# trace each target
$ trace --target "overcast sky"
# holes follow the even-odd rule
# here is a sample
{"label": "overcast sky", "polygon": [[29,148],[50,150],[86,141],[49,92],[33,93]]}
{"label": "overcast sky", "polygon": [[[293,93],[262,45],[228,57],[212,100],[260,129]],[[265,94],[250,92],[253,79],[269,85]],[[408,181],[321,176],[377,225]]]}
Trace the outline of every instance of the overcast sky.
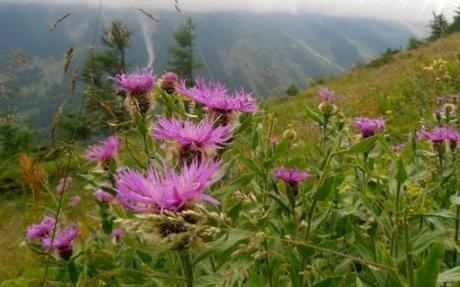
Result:
{"label": "overcast sky", "polygon": [[[460,0],[178,0],[182,8],[186,11],[199,11],[203,12],[212,11],[247,10],[261,13],[274,12],[288,12],[292,13],[307,12],[323,13],[335,15],[364,16],[366,17],[392,19],[411,21],[426,21],[431,18],[431,11],[442,12],[451,17],[454,10],[460,6]],[[102,1],[104,6],[120,7],[121,6],[132,6],[138,8],[149,8],[153,13],[155,9],[174,9],[175,0],[0,0],[0,2],[4,1],[15,2],[36,2],[56,5],[64,3],[83,3],[97,5]]]}

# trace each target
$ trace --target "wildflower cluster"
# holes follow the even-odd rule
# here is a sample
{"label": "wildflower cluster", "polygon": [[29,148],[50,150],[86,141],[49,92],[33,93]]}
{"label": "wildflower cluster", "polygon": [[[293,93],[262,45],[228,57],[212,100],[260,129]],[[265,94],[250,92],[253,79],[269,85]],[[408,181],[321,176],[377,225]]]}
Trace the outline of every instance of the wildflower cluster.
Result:
{"label": "wildflower cluster", "polygon": [[[90,286],[94,285],[121,286],[129,285],[188,286],[325,286],[420,286],[433,262],[443,262],[430,277],[432,282],[451,282],[458,261],[459,228],[451,219],[460,220],[460,204],[458,170],[458,143],[460,139],[456,109],[456,95],[431,100],[442,107],[441,115],[433,122],[426,121],[407,139],[391,133],[391,122],[381,117],[345,118],[340,94],[323,86],[317,91],[319,106],[305,109],[306,118],[278,129],[275,114],[261,112],[252,94],[240,90],[233,93],[221,83],[210,83],[200,79],[189,86],[174,73],[165,73],[157,82],[151,71],[119,75],[113,78],[128,100],[127,128],[88,147],[82,157],[87,162],[78,166],[80,173],[62,178],[51,195],[63,210],[28,227],[24,240],[39,256],[53,281],[61,285]],[[302,140],[305,136],[298,127],[308,122],[313,144],[309,145]],[[98,212],[87,209],[87,192]],[[61,224],[70,220],[80,211],[80,223]]]}

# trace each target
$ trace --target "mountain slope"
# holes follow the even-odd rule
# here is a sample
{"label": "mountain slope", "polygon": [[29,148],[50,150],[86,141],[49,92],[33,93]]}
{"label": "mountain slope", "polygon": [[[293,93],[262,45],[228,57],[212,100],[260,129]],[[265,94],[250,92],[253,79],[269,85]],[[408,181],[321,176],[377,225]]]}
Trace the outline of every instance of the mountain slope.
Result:
{"label": "mountain slope", "polygon": [[[425,44],[417,49],[401,52],[381,60],[381,64],[361,65],[340,76],[320,84],[336,91],[343,96],[337,106],[348,115],[384,116],[387,122],[391,123],[395,135],[399,136],[420,126],[420,122],[412,120],[422,115],[429,118],[436,106],[435,97],[458,93],[460,89],[459,69],[460,41],[460,32],[434,42]],[[290,124],[305,140],[311,136],[311,127],[305,119],[305,106],[319,103],[317,92],[319,84],[295,96],[272,100],[267,103],[268,109],[276,115],[279,132]]]}
{"label": "mountain slope", "polygon": [[[387,48],[404,46],[413,34],[404,26],[395,22],[358,18],[336,17],[304,13],[295,15],[279,13],[271,14],[256,14],[248,12],[214,12],[193,14],[192,16],[196,23],[197,45],[197,57],[207,64],[209,71],[202,69],[201,74],[227,83],[232,87],[242,86],[264,97],[280,95],[291,82],[305,88],[316,76],[335,75],[378,55]],[[168,57],[168,47],[173,44],[172,33],[182,20],[179,14],[166,11],[153,11],[161,22],[156,25],[135,9],[117,9],[103,8],[102,13],[102,23],[98,24],[96,20],[98,11],[92,6],[48,6],[37,4],[0,4],[0,34],[5,41],[0,41],[0,53],[19,48],[29,57],[40,57],[46,59],[62,59],[63,54],[69,46],[75,46],[83,63],[85,51],[97,41],[102,29],[115,19],[121,20],[134,32],[133,47],[128,51],[127,60],[133,66],[145,66],[149,60],[145,44],[153,44],[155,60],[154,68],[158,73],[163,71]],[[49,23],[67,13],[73,13],[50,34]],[[276,78],[276,84],[272,78],[274,74]]]}

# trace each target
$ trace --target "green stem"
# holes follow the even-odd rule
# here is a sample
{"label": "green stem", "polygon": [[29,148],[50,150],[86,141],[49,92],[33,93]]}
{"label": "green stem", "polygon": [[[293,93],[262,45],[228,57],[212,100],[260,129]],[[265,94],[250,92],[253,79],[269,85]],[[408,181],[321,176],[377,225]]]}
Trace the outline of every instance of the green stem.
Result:
{"label": "green stem", "polygon": [[315,209],[318,201],[315,199],[314,198],[308,214],[308,218],[306,236],[306,237],[307,242],[310,238],[310,235],[311,227],[313,219]]}
{"label": "green stem", "polygon": [[414,274],[413,257],[410,240],[408,226],[408,221],[407,216],[408,218],[408,212],[406,208],[404,215],[404,219],[403,228],[405,245],[407,270],[409,287],[414,287]]}
{"label": "green stem", "polygon": [[264,248],[265,246],[265,250],[267,253],[267,257],[265,261],[265,263],[269,280],[269,287],[273,287],[275,286],[274,282],[273,271],[270,261],[270,257],[268,251],[268,245],[266,241],[265,240]]}
{"label": "green stem", "polygon": [[323,127],[322,133],[323,131],[323,133],[321,141],[322,153],[322,155],[325,155],[326,151],[326,145],[327,133],[327,129],[329,122],[329,118],[328,116],[324,116]]}
{"label": "green stem", "polygon": [[395,228],[394,239],[393,237],[394,242],[392,243],[394,243],[393,248],[394,246],[394,257],[397,257],[398,255],[398,250],[399,230],[399,220],[398,215],[399,217],[400,203],[400,196],[401,188],[401,184],[398,180],[397,186],[395,202],[394,219]]}
{"label": "green stem", "polygon": [[213,273],[215,273],[217,270],[214,258],[212,257],[214,256],[210,256],[210,262]]}
{"label": "green stem", "polygon": [[185,249],[180,251],[179,250],[179,254],[184,275],[187,287],[193,287],[193,283],[194,279],[193,274],[193,266],[192,262],[191,257],[187,249]]}
{"label": "green stem", "polygon": [[[456,207],[456,217],[455,222],[454,241],[456,246],[457,246],[459,242],[458,234],[459,230],[460,222],[460,207],[458,204]],[[454,249],[453,264],[455,267],[457,260],[457,253],[456,249]]]}

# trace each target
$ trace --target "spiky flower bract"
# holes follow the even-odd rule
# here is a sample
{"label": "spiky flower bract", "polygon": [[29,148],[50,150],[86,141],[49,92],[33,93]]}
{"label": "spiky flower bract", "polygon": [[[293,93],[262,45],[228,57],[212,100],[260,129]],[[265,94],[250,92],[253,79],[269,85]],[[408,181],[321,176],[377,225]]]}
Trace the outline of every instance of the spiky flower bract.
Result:
{"label": "spiky flower bract", "polygon": [[246,93],[244,90],[240,90],[231,95],[226,87],[222,84],[218,82],[216,83],[206,83],[203,79],[198,79],[195,86],[191,88],[187,88],[185,82],[182,82],[177,89],[177,92],[205,106],[207,109],[222,113],[226,113],[234,111],[238,111],[244,113],[252,113],[256,112],[258,108],[257,103],[250,93]]}
{"label": "spiky flower bract", "polygon": [[162,75],[161,79],[159,80],[159,84],[161,88],[169,94],[171,94],[175,92],[176,88],[179,84],[180,80],[178,75],[176,73],[172,72],[166,72],[166,73]]}
{"label": "spiky flower bract", "polygon": [[49,235],[53,228],[54,228],[56,221],[54,217],[50,216],[45,216],[40,223],[30,225],[27,229],[26,238],[28,240],[40,240]]}
{"label": "spiky flower bract", "polygon": [[156,126],[151,129],[153,137],[162,140],[169,140],[176,141],[183,149],[190,150],[199,150],[203,152],[209,149],[214,149],[222,147],[231,138],[233,126],[230,124],[222,125],[215,127],[216,121],[212,119],[204,119],[197,123],[190,120],[183,120],[174,118],[169,120],[165,117],[160,117]]}
{"label": "spiky flower bract", "polygon": [[384,122],[383,118],[374,118],[376,119],[365,117],[358,117],[353,120],[353,124],[359,129],[361,133],[364,138],[369,137],[373,135],[378,132],[383,132],[384,130]]}
{"label": "spiky flower bract", "polygon": [[219,204],[219,201],[204,193],[207,188],[222,178],[223,173],[217,171],[221,162],[208,162],[195,160],[190,164],[185,164],[182,168],[182,172],[177,172],[176,169],[164,166],[162,172],[151,167],[145,175],[141,172],[135,170],[129,169],[119,172],[116,178],[116,186],[119,199],[122,205],[129,209],[140,212],[149,212],[158,213],[165,210],[178,211],[191,207],[197,201],[207,201],[213,204]]}
{"label": "spiky flower bract", "polygon": [[122,143],[122,139],[117,136],[112,136],[97,144],[90,146],[86,152],[84,157],[87,161],[96,162],[105,162],[115,157]]}
{"label": "spiky flower bract", "polygon": [[142,115],[146,114],[153,106],[153,97],[151,92],[154,88],[155,82],[155,76],[151,70],[141,70],[136,73],[130,74],[120,74],[112,78],[116,82],[119,84],[121,89],[125,90],[128,94],[125,100],[125,105],[128,110],[132,115],[138,113]]}

